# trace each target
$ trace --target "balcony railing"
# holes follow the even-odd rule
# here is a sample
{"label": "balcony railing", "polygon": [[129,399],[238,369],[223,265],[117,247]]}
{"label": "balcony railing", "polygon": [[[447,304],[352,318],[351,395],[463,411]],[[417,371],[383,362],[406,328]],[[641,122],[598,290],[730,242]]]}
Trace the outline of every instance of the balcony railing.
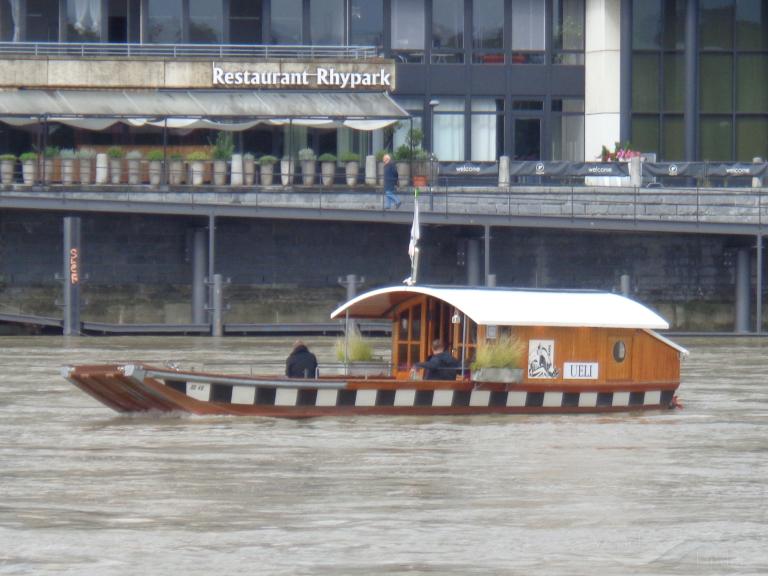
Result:
{"label": "balcony railing", "polygon": [[374,58],[379,56],[378,48],[371,46],[319,46],[297,45],[243,45],[157,44],[99,43],[41,43],[19,42],[0,42],[0,55],[17,56],[112,57],[126,58],[143,57],[154,57],[178,59],[193,58],[278,59],[311,60],[360,60]]}

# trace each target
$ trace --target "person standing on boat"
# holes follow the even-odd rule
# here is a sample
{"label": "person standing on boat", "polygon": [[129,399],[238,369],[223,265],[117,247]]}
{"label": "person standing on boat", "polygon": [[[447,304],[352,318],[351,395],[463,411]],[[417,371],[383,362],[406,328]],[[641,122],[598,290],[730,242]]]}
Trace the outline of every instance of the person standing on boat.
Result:
{"label": "person standing on boat", "polygon": [[390,208],[394,205],[396,209],[400,207],[401,201],[395,192],[399,177],[396,166],[389,154],[383,155],[384,171],[383,177],[384,181],[385,201],[385,210]]}
{"label": "person standing on boat", "polygon": [[286,376],[292,378],[316,378],[318,365],[316,357],[301,340],[297,340],[294,344],[293,349],[286,361]]}
{"label": "person standing on boat", "polygon": [[422,368],[425,370],[424,375],[424,380],[455,380],[457,374],[460,369],[460,364],[444,347],[441,341],[438,339],[433,341],[432,346],[432,354],[426,362],[415,363],[413,368]]}

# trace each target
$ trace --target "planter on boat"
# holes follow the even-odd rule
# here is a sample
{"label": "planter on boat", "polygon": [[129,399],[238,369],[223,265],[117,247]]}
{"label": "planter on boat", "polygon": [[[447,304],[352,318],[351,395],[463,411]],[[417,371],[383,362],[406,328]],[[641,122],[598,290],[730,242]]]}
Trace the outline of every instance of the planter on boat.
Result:
{"label": "planter on boat", "polygon": [[472,371],[472,380],[476,382],[504,383],[509,384],[522,382],[523,369],[519,368],[480,368]]}

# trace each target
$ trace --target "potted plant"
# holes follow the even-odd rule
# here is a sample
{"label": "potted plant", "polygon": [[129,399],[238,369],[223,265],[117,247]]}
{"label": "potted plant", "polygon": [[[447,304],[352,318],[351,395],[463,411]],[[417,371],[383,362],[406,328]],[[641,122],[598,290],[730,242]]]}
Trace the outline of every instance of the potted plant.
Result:
{"label": "potted plant", "polygon": [[72,185],[74,181],[74,162],[76,155],[75,149],[62,149],[59,154],[61,161],[61,181],[63,185]]}
{"label": "potted plant", "polygon": [[298,151],[298,156],[301,164],[302,178],[302,184],[306,186],[314,185],[316,168],[316,153],[310,148],[303,148]]}
{"label": "potted plant", "polygon": [[122,162],[125,154],[123,149],[117,146],[113,146],[107,149],[107,155],[109,158],[109,164],[110,180],[111,184],[120,184],[122,179]]}
{"label": "potted plant", "polygon": [[37,166],[38,156],[36,152],[28,151],[29,152],[22,153],[19,158],[22,164],[23,185],[31,185],[35,183],[37,176]]}
{"label": "potted plant", "polygon": [[330,153],[323,153],[318,159],[321,164],[321,173],[323,186],[329,186],[333,185],[335,176],[336,166],[336,161],[337,159],[335,155]]}
{"label": "potted plant", "polygon": [[346,152],[341,155],[341,161],[345,164],[346,186],[355,186],[358,180],[360,156],[353,152]]}
{"label": "potted plant", "polygon": [[293,159],[289,156],[283,156],[280,162],[281,166],[280,170],[281,172],[281,182],[283,186],[287,186],[292,184],[294,175],[294,163]]}
{"label": "potted plant", "polygon": [[79,165],[79,179],[81,184],[88,185],[92,183],[92,168],[93,160],[96,155],[96,151],[91,148],[85,147],[77,150],[76,155]]}
{"label": "potted plant", "polygon": [[43,179],[44,183],[49,183],[52,181],[54,173],[54,163],[55,159],[59,154],[59,148],[54,146],[47,146],[43,152],[42,165]]}
{"label": "potted plant", "polygon": [[413,174],[412,178],[414,186],[418,186],[422,187],[427,186],[429,179],[429,161],[430,161],[428,152],[420,148],[414,150],[413,161]]}
{"label": "potted plant", "polygon": [[12,154],[2,154],[0,157],[0,182],[4,185],[9,185],[13,183],[14,179],[14,172],[16,156]]}
{"label": "potted plant", "polygon": [[231,158],[234,151],[233,135],[229,132],[219,131],[216,140],[211,149],[211,155],[214,161],[214,184],[218,186],[224,186],[226,183],[227,169],[227,163]]}
{"label": "potted plant", "polygon": [[210,156],[206,151],[198,150],[188,154],[187,159],[191,164],[192,185],[197,186],[201,186],[203,183],[205,163],[210,160]]}
{"label": "potted plant", "polygon": [[398,174],[398,187],[403,188],[408,186],[410,182],[410,164],[412,157],[412,150],[409,146],[404,144],[397,148],[393,159],[395,161]]}
{"label": "potted plant", "polygon": [[270,186],[273,184],[274,166],[277,162],[277,157],[270,155],[264,155],[259,158],[260,174],[260,182],[262,186]]}
{"label": "potted plant", "polygon": [[179,153],[173,153],[169,155],[169,181],[170,185],[177,186],[183,184],[184,169],[183,156]]}
{"label": "potted plant", "polygon": [[141,184],[141,165],[142,153],[138,150],[132,150],[126,153],[128,176],[128,183],[131,185],[137,185]]}
{"label": "potted plant", "polygon": [[336,340],[335,350],[337,361],[345,364],[345,370],[347,375],[365,376],[381,376],[386,374],[388,365],[380,359],[375,358],[373,352],[373,348],[370,342],[362,337],[357,332],[353,332],[346,338]]}
{"label": "potted plant", "polygon": [[165,156],[163,150],[159,149],[152,149],[146,153],[146,158],[149,163],[149,175],[150,185],[155,186],[159,186],[162,179],[162,165]]}
{"label": "potted plant", "polygon": [[383,186],[384,172],[384,168],[383,157],[388,154],[391,156],[392,152],[386,149],[382,149],[376,152],[377,170],[377,186]]}
{"label": "potted plant", "polygon": [[473,381],[483,382],[518,383],[522,377],[522,368],[524,360],[525,347],[521,341],[515,337],[503,336],[497,340],[482,342],[477,346],[475,359],[471,366]]}
{"label": "potted plant", "polygon": [[243,170],[244,184],[247,186],[253,186],[255,179],[255,174],[256,170],[255,165],[255,158],[254,154],[250,153],[244,153],[243,156]]}

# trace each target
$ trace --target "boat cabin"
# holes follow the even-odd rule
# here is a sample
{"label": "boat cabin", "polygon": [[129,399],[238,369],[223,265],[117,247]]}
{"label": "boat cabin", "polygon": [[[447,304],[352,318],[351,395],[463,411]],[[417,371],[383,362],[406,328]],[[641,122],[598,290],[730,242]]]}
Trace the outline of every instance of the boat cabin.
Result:
{"label": "boat cabin", "polygon": [[524,345],[522,383],[562,385],[577,383],[593,385],[680,383],[680,357],[687,355],[687,351],[654,331],[668,328],[667,321],[640,303],[616,294],[594,291],[424,286],[397,286],[371,291],[349,301],[332,313],[331,318],[390,319],[392,323],[392,353],[393,377],[408,380],[413,364],[427,360],[431,352],[431,343],[438,339],[468,371],[479,343],[492,341],[506,336],[514,337]]}

